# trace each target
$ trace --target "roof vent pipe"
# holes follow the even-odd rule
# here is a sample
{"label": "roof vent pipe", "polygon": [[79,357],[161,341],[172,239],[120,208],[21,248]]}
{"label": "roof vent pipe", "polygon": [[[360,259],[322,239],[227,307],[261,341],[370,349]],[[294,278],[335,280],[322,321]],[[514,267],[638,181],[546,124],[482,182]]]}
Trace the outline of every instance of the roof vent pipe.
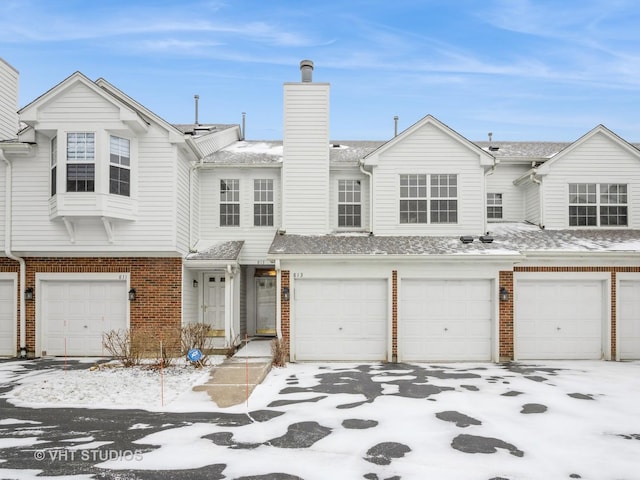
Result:
{"label": "roof vent pipe", "polygon": [[308,83],[312,82],[312,74],[314,66],[313,61],[309,60],[303,60],[300,62],[301,78],[302,83]]}
{"label": "roof vent pipe", "polygon": [[246,136],[245,138],[246,119],[246,112],[242,112],[242,122],[241,139],[244,140],[245,140]]}
{"label": "roof vent pipe", "polygon": [[396,114],[396,116],[394,116],[394,137],[398,135],[398,122],[399,118]]}
{"label": "roof vent pipe", "polygon": [[197,93],[195,96],[194,94],[195,106],[195,125],[199,125],[198,112],[198,106],[199,96]]}

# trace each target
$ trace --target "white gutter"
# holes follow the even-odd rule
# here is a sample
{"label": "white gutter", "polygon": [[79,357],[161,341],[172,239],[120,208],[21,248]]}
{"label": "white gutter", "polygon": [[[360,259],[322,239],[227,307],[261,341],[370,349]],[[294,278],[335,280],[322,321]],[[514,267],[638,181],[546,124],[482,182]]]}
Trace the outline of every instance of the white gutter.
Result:
{"label": "white gutter", "polygon": [[364,163],[362,159],[359,162],[360,171],[369,177],[369,232],[373,234],[373,210],[374,212],[373,203],[373,180],[372,173],[364,169]]}
{"label": "white gutter", "polygon": [[540,179],[536,178],[537,170],[535,167],[530,175],[530,179],[534,184],[538,185],[539,193],[539,200],[540,218],[540,222],[538,226],[542,229],[544,229],[545,222],[544,221],[544,205],[542,189],[542,182]]}
{"label": "white gutter", "polygon": [[12,164],[6,157],[3,150],[0,148],[0,159],[5,162],[6,166],[5,187],[5,255],[10,259],[19,263],[19,279],[20,293],[19,297],[20,305],[20,353],[25,352],[26,357],[26,314],[25,295],[24,295],[26,279],[26,264],[24,259],[13,254],[11,250],[12,230]]}

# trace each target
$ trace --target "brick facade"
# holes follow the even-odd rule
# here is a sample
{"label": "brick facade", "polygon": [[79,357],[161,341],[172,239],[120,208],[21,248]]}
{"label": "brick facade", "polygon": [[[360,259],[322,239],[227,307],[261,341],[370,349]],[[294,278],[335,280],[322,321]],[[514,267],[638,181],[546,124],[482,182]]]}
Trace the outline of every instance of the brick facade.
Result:
{"label": "brick facade", "polygon": [[[286,351],[286,356],[287,360],[290,360],[289,354],[290,350],[290,300],[285,300],[283,295],[281,295],[281,322],[282,342]],[[281,276],[281,287],[282,291],[289,291],[290,296],[294,293],[290,291],[290,272],[282,270],[280,274]]]}
{"label": "brick facade", "polygon": [[398,339],[398,334],[397,330],[398,324],[398,279],[397,270],[393,270],[392,273],[392,358],[394,362],[397,361]]}
{"label": "brick facade", "polygon": [[[130,326],[133,332],[173,330],[181,327],[182,311],[182,259],[178,257],[165,258],[145,257],[123,258],[84,257],[80,258],[54,257],[28,257],[24,259],[26,263],[26,287],[34,288],[36,298],[38,294],[35,283],[36,273],[130,273],[130,286],[136,289],[137,297],[135,301],[130,302]],[[27,348],[30,354],[34,354],[36,334],[35,329],[36,304],[35,300],[26,301],[26,336]],[[0,271],[18,272],[18,264],[4,257],[0,262]],[[18,292],[23,291],[19,285]]]}
{"label": "brick facade", "polygon": [[499,274],[499,284],[498,289],[505,288],[509,295],[508,301],[499,300],[499,360],[510,360],[514,358],[514,336],[513,313],[513,302],[514,298],[513,283],[513,271],[501,271]]}

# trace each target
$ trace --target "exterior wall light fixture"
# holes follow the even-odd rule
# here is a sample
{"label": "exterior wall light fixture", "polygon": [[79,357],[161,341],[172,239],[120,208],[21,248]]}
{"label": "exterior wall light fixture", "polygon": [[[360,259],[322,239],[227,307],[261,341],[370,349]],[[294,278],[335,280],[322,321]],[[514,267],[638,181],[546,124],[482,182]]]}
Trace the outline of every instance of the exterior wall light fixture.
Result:
{"label": "exterior wall light fixture", "polygon": [[31,287],[25,289],[24,296],[25,300],[33,300],[34,298],[34,289]]}
{"label": "exterior wall light fixture", "polygon": [[195,279],[194,279],[192,284],[193,286],[193,288],[198,288],[198,281]]}
{"label": "exterior wall light fixture", "polygon": [[135,288],[131,288],[128,293],[128,299],[131,301],[135,301],[137,297],[136,289]]}
{"label": "exterior wall light fixture", "polygon": [[509,301],[509,292],[505,287],[501,287],[500,290],[499,294],[500,296],[500,301],[505,302]]}
{"label": "exterior wall light fixture", "polygon": [[290,292],[289,287],[284,287],[282,290],[282,300],[286,302],[289,302],[290,298]]}

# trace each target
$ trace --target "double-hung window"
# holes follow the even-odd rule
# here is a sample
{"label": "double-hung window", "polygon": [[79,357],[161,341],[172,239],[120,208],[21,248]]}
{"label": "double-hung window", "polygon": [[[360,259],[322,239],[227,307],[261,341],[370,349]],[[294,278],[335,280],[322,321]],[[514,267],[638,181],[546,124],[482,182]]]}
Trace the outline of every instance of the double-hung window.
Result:
{"label": "double-hung window", "polygon": [[240,226],[240,202],[239,179],[220,179],[220,226]]}
{"label": "double-hung window", "polygon": [[406,174],[400,176],[400,223],[404,224],[427,223],[427,174]]}
{"label": "double-hung window", "polygon": [[431,196],[430,205],[431,223],[457,223],[457,176],[453,174],[431,175]]}
{"label": "double-hung window", "polygon": [[274,222],[274,200],[273,179],[254,179],[254,226],[273,226]]}
{"label": "double-hung window", "polygon": [[130,142],[128,139],[114,136],[110,136],[109,193],[126,196],[130,196],[131,173],[130,166]]}
{"label": "double-hung window", "polygon": [[361,184],[360,180],[338,180],[338,227],[361,227]]}
{"label": "double-hung window", "polygon": [[569,184],[569,226],[628,226],[627,184],[604,183],[600,184],[590,183],[582,183],[580,184]]}
{"label": "double-hung window", "polygon": [[400,178],[400,205],[399,218],[401,224],[432,223],[457,223],[458,208],[457,193],[457,174],[402,174]]}
{"label": "double-hung window", "polygon": [[499,220],[503,218],[503,202],[502,193],[487,193],[487,219],[492,220]]}
{"label": "double-hung window", "polygon": [[95,134],[92,132],[71,132],[67,134],[67,167],[66,176],[67,192],[95,192]]}

